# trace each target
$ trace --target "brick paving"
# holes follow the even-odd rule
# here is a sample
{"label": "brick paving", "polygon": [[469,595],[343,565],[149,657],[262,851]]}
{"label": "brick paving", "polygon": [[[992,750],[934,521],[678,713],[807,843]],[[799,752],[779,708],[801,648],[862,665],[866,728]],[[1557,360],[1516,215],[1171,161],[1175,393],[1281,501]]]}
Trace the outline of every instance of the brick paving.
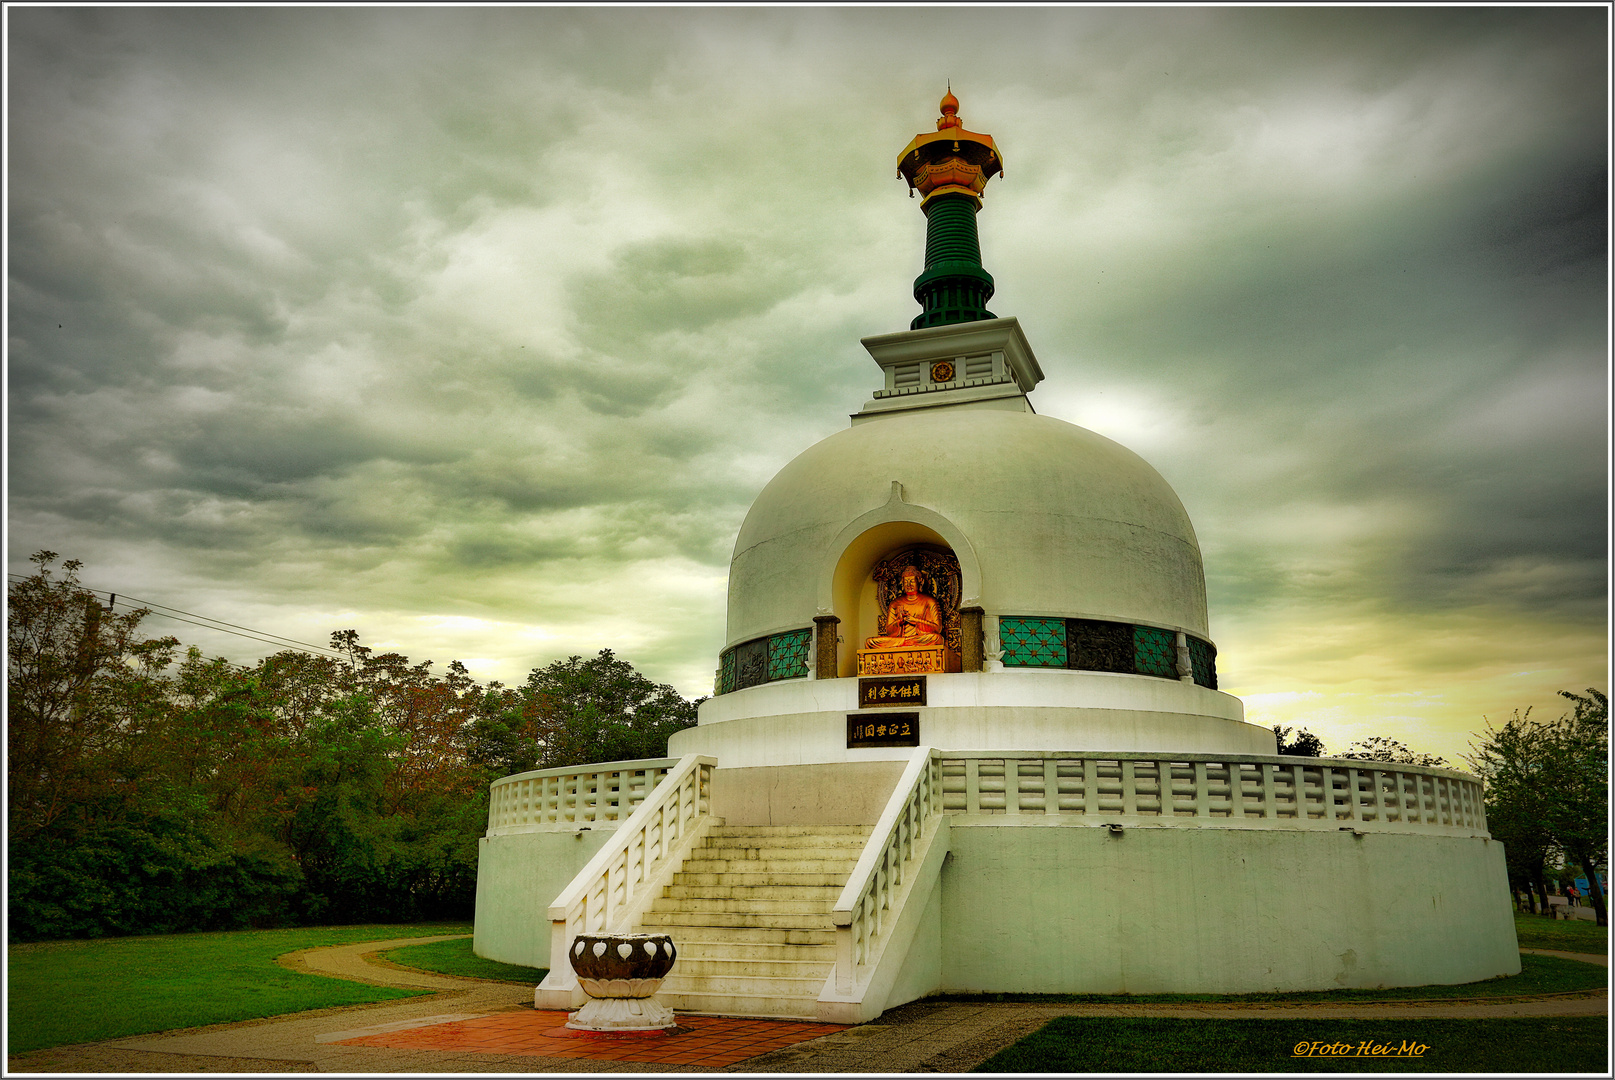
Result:
{"label": "brick paving", "polygon": [[567,1012],[524,1010],[359,1036],[341,1041],[343,1045],[545,1057],[695,1066],[717,1069],[798,1043],[843,1031],[845,1025],[698,1016],[680,1017],[678,1027],[670,1033],[588,1033],[566,1028]]}

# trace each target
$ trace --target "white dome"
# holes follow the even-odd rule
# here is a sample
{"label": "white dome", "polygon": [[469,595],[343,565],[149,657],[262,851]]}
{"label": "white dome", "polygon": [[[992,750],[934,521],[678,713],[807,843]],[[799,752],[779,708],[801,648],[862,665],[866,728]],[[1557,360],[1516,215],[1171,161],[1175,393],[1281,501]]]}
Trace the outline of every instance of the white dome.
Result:
{"label": "white dome", "polygon": [[810,623],[815,614],[837,614],[851,637],[865,632],[857,625],[858,589],[873,562],[904,544],[931,542],[952,548],[961,561],[964,603],[980,605],[988,615],[1039,615],[1102,619],[1179,629],[1198,637],[1208,637],[1203,568],[1194,530],[1179,499],[1158,472],[1130,450],[1087,429],[1027,411],[960,405],[871,417],[810,447],[780,471],[756,499],[739,533],[729,578],[728,645]]}

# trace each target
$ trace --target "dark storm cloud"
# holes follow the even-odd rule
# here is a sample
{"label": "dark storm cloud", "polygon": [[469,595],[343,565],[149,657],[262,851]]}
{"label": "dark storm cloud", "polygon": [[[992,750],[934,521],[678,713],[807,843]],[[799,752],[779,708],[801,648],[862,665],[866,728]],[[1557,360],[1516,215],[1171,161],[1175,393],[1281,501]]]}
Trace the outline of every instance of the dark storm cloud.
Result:
{"label": "dark storm cloud", "polygon": [[[1007,160],[981,215],[984,260],[1000,286],[993,310],[1021,317],[1048,375],[1035,404],[1135,447],[1179,489],[1205,547],[1214,631],[1255,719],[1300,717],[1279,689],[1299,672],[1352,680],[1351,657],[1380,656],[1363,709],[1432,672],[1461,671],[1496,695],[1523,669],[1539,694],[1600,667],[1607,519],[1605,18],[1602,9],[36,9],[9,8],[10,558],[47,546],[190,605],[217,601],[318,641],[337,618],[421,656],[468,656],[508,678],[556,654],[609,646],[698,692],[722,637],[722,578],[735,531],[756,491],[795,453],[842,426],[878,382],[857,338],[906,327],[925,224],[892,167],[951,77],[967,126],[995,134]],[[1480,699],[1448,697],[1449,725]]]}

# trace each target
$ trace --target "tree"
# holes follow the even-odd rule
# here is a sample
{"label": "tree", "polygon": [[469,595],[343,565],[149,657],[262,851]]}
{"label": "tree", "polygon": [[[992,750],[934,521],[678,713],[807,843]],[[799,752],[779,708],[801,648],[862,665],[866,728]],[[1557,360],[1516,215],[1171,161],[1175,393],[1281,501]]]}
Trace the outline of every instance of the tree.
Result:
{"label": "tree", "polygon": [[1544,804],[1544,830],[1583,871],[1599,926],[1609,925],[1604,891],[1596,886],[1598,867],[1608,862],[1608,703],[1606,695],[1590,687],[1585,696],[1562,690],[1560,695],[1574,703],[1574,710],[1548,725],[1541,743],[1545,771],[1553,785]]}
{"label": "tree", "polygon": [[57,553],[43,550],[32,555],[37,571],[8,589],[8,639],[7,712],[9,836],[14,843],[25,842],[68,815],[86,813],[109,794],[134,792],[152,762],[141,757],[142,734],[160,719],[164,704],[157,674],[171,661],[179,641],[171,637],[143,639],[136,632],[148,609],[135,609],[120,614],[108,611],[78,580],[79,560],[62,563],[63,578],[52,576]]}
{"label": "tree", "polygon": [[252,843],[241,844],[209,811],[205,792],[191,781],[209,770],[207,748],[193,748],[172,684],[163,674],[179,643],[172,637],[145,639],[138,633],[145,609],[111,613],[78,580],[79,561],[67,560],[55,576],[55,552],[35,553],[36,573],[10,587],[8,597],[8,928],[13,940],[219,928],[280,918],[285,900],[300,884],[295,866]]}
{"label": "tree", "polygon": [[489,780],[532,768],[665,756],[668,735],[695,722],[696,704],[647,679],[607,650],[587,662],[576,656],[534,670],[522,688],[478,684],[458,661],[441,673],[394,653],[375,654],[352,629],[332,634],[333,656],[284,651],[245,667],[189,649],[176,665],[177,639],[140,636],[144,610],[109,611],[77,579],[81,564],[42,550],[35,574],[12,585],[8,615],[9,931],[14,940],[230,928],[314,920],[464,918],[474,905],[478,840],[485,829]]}
{"label": "tree", "polygon": [[482,781],[487,782],[506,776],[537,769],[544,752],[541,742],[544,726],[539,699],[519,689],[505,688],[494,682],[484,693],[466,730],[468,760],[481,771]]}
{"label": "tree", "polygon": [[1296,729],[1274,725],[1272,729],[1277,739],[1278,746],[1277,753],[1283,756],[1318,757],[1326,755],[1326,748],[1321,738],[1304,728]]}
{"label": "tree", "polygon": [[1355,741],[1340,757],[1344,759],[1380,761],[1431,767],[1450,767],[1445,758],[1414,751],[1399,740],[1382,736],[1375,736],[1367,739]]}
{"label": "tree", "polygon": [[[1496,728],[1488,724],[1484,737],[1467,759],[1486,784],[1486,805],[1489,829],[1504,843],[1512,867],[1517,864],[1545,893],[1545,862],[1557,849],[1582,867],[1591,884],[1595,872],[1607,859],[1608,782],[1608,708],[1606,695],[1590,687],[1585,695],[1560,692],[1575,704],[1573,711],[1549,722],[1532,721],[1529,709]],[[1607,905],[1600,889],[1588,889],[1600,925],[1608,926]],[[1517,855],[1508,845],[1520,848]]]}
{"label": "tree", "polygon": [[608,650],[587,661],[576,655],[530,672],[524,690],[539,718],[537,767],[544,768],[666,756],[668,736],[695,723],[699,701],[687,701],[669,685],[655,684]]}

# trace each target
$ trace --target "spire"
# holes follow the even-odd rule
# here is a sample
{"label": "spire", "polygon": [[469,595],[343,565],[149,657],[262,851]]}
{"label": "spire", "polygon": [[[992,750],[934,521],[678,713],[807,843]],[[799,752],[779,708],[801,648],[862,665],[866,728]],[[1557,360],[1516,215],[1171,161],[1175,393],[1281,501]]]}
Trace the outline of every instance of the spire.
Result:
{"label": "spire", "polygon": [[899,173],[922,197],[921,208],[928,220],[924,272],[914,281],[914,296],[924,310],[912,321],[910,329],[995,318],[984,306],[994,293],[993,279],[982,266],[975,218],[987,180],[1003,171],[992,136],[967,131],[958,117],[959,103],[950,88],[941,101],[936,133],[918,134],[899,157]]}

